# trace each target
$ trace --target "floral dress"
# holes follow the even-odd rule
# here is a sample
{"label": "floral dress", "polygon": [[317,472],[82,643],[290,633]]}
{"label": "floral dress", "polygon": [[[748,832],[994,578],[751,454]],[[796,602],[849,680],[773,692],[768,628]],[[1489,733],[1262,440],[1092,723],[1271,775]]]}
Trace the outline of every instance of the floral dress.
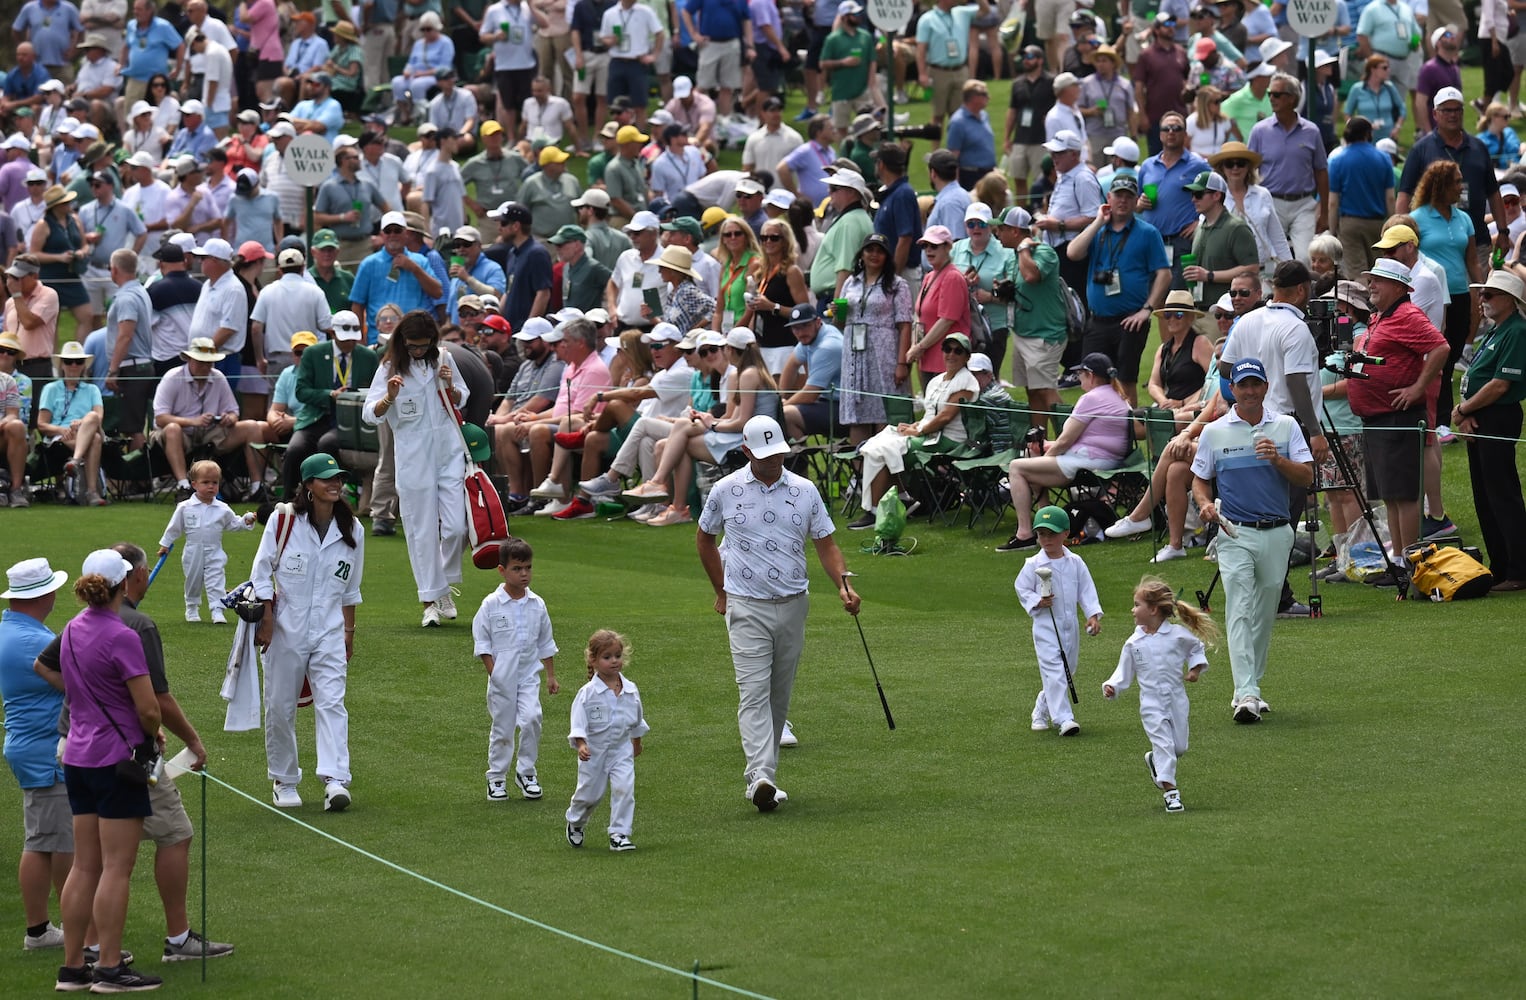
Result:
{"label": "floral dress", "polygon": [[840,296],[849,302],[850,315],[845,325],[840,383],[841,387],[839,422],[844,425],[886,423],[884,396],[908,396],[909,388],[906,382],[896,384],[894,375],[899,357],[899,324],[912,321],[912,297],[909,287],[903,278],[895,276],[892,293],[887,294],[879,280],[866,287],[863,273],[853,273],[845,282]]}

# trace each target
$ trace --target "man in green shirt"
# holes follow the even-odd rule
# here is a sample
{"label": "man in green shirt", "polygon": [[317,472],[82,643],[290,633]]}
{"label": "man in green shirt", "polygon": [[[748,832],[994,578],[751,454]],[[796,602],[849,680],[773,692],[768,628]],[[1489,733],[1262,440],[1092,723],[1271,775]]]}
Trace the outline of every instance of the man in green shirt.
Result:
{"label": "man in green shirt", "polygon": [[[1183,277],[1193,291],[1195,299],[1202,308],[1215,303],[1227,292],[1234,277],[1240,274],[1257,275],[1260,269],[1259,252],[1254,233],[1248,224],[1226,209],[1227,183],[1222,175],[1212,171],[1203,171],[1192,183],[1184,185],[1182,189],[1190,193],[1201,220],[1193,235],[1192,253],[1196,255],[1195,263],[1183,267]],[[1206,317],[1200,317],[1210,338],[1216,331],[1216,324]]]}
{"label": "man in green shirt", "polygon": [[308,270],[315,282],[324,293],[331,312],[350,309],[351,291],[354,281],[354,274],[338,265],[339,242],[333,230],[325,228],[316,231],[313,236],[312,251],[313,263]]}
{"label": "man in green shirt", "polygon": [[823,237],[811,266],[808,286],[818,300],[835,298],[852,270],[859,250],[866,236],[873,232],[873,219],[865,208],[871,199],[864,177],[852,170],[844,168],[838,170],[827,178],[830,206],[836,217]]}
{"label": "man in green shirt", "polygon": [[575,177],[567,171],[565,165],[569,155],[558,147],[549,145],[539,152],[540,170],[526,178],[521,186],[517,200],[531,211],[532,217],[532,233],[537,239],[546,240],[563,226],[575,223],[577,211],[570,203],[581,196],[582,190]]}
{"label": "man in green shirt", "polygon": [[1248,140],[1251,128],[1259,121],[1271,117],[1273,112],[1267,92],[1276,69],[1264,62],[1248,75],[1247,84],[1224,99],[1221,106],[1222,112],[1234,122],[1240,133],[1242,140]]}
{"label": "man in green shirt", "polygon": [[[1024,208],[1010,208],[996,224],[995,234],[1000,244],[1015,251],[1011,291],[1005,293],[1000,283],[993,290],[999,301],[1009,301],[1014,321],[1009,327],[1013,332],[1012,383],[1027,388],[1030,427],[1044,427],[1050,408],[1059,400],[1058,385],[1060,362],[1067,340],[1066,298],[1059,271],[1059,258],[1054,248],[1031,237],[1032,218]],[[1124,187],[1137,184],[1132,177],[1120,177],[1116,183]]]}
{"label": "man in green shirt", "polygon": [[586,312],[601,305],[611,274],[610,270],[585,252],[588,236],[580,226],[568,224],[561,227],[547,242],[554,246],[559,266],[563,308],[571,307]]}
{"label": "man in green shirt", "polygon": [[651,138],[634,125],[620,127],[616,136],[619,154],[607,163],[604,174],[605,188],[611,199],[611,213],[617,223],[627,222],[637,212],[646,209],[648,190],[646,170],[640,156],[641,150]]}
{"label": "man in green shirt", "polygon": [[498,121],[488,120],[481,128],[482,152],[470,158],[460,168],[462,183],[472,194],[466,195],[466,204],[476,218],[484,218],[487,210],[496,208],[505,201],[516,200],[526,165],[522,157],[506,155],[504,148],[504,132]]}
{"label": "man in green shirt", "polygon": [[845,13],[838,16],[839,27],[831,32],[823,44],[820,56],[820,67],[827,75],[832,97],[831,116],[835,128],[846,129],[853,119],[858,103],[864,98],[876,70],[876,49],[873,33],[859,28],[860,13]]}
{"label": "man in green shirt", "polygon": [[619,154],[616,139],[620,126],[615,121],[608,121],[599,133],[603,148],[591,156],[587,166],[587,183],[589,187],[602,182],[607,164]]}
{"label": "man in green shirt", "polygon": [[633,247],[630,239],[621,231],[611,228],[609,223],[611,200],[609,193],[602,188],[590,187],[570,204],[577,210],[577,222],[587,235],[587,249],[594,259],[612,271],[621,253]]}
{"label": "man in green shirt", "polygon": [[880,120],[871,114],[860,114],[854,118],[847,131],[848,138],[841,148],[841,155],[857,164],[864,178],[875,178],[876,150],[881,140],[882,128]]}

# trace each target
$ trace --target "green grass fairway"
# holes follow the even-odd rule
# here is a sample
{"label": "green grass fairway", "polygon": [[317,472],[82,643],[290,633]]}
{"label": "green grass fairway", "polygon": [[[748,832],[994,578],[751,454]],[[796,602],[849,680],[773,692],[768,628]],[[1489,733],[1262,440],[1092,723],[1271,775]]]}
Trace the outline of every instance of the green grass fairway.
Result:
{"label": "green grass fairway", "polygon": [[[484,681],[465,620],[497,578],[468,568],[458,623],[422,631],[402,539],[371,539],[350,689],[355,804],[346,815],[324,815],[312,768],[311,714],[301,713],[306,823],[470,895],[602,943],[775,997],[1005,996],[1064,987],[1080,995],[1490,996],[1521,982],[1519,867],[1505,832],[1518,816],[1518,781],[1509,748],[1517,700],[1499,694],[1508,664],[1508,596],[1451,606],[1407,604],[1355,584],[1328,588],[1325,620],[1278,622],[1265,692],[1275,711],[1258,728],[1229,721],[1230,673],[1222,647],[1193,696],[1193,747],[1180,768],[1186,814],[1167,817],[1145,773],[1135,695],[1104,703],[1099,690],[1129,629],[1128,597],[1150,554],[1148,541],[1084,548],[1108,610],[1102,635],[1082,645],[1078,740],[1030,732],[1026,724],[1037,682],[1028,628],[1010,587],[1022,559],[990,551],[998,535],[912,523],[920,545],[909,559],[860,555],[864,533],[840,533],[865,600],[862,621],[899,728],[887,732],[853,623],[819,597],[792,712],[803,745],[783,752],[780,779],[791,801],[767,817],[743,801],[728,648],[687,529],[517,518],[513,526],[537,547],[536,581],[556,624],[563,693],[546,699],[542,802],[486,802]],[[208,796],[209,931],[239,951],[210,965],[205,988],[196,965],[155,963],[162,922],[146,850],[135,877],[126,945],[176,993],[413,997],[446,995],[689,997],[686,981],[554,936],[387,869],[213,785]],[[564,844],[562,815],[576,771],[564,738],[584,640],[601,625],[626,632],[653,728],[639,762],[634,855],[605,851],[602,806],[581,852]],[[232,629],[182,623],[179,562],[171,559],[144,607],[160,618],[176,692],[209,744],[213,773],[264,802],[268,795],[260,733],[224,734],[218,689]],[[73,575],[87,549],[125,536],[151,547],[171,508],[129,503],[94,512],[42,507],[9,515],[6,562],[43,551]],[[7,995],[41,995],[51,986],[56,954],[22,954],[13,939],[0,953]],[[1165,565],[1164,576],[1185,593],[1206,585],[1213,567],[1190,558]],[[19,794],[9,779],[0,789],[9,827],[0,866],[9,871],[19,844]],[[230,581],[248,571],[256,537],[229,535]],[[17,894],[7,890],[0,920],[21,930]],[[1471,505],[1454,494],[1450,511],[1471,535]],[[1448,449],[1449,486],[1461,489],[1462,453]],[[194,820],[202,797],[195,780],[181,782]],[[76,606],[65,593],[50,624],[60,628]]]}

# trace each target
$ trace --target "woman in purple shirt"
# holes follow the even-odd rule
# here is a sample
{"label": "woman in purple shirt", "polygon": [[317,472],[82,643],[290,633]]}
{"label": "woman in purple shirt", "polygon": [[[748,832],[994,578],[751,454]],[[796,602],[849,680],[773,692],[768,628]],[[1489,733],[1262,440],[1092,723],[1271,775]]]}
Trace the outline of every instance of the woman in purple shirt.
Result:
{"label": "woman in purple shirt", "polygon": [[[145,818],[151,813],[147,786],[119,778],[116,765],[133,755],[133,747],[159,731],[161,717],[139,638],[119,617],[129,564],[114,550],[102,549],[87,555],[74,594],[88,606],[65,627],[61,637],[60,664],[71,716],[63,762],[74,827],[75,858],[60,899],[65,935],[65,963],[58,976],[59,990],[78,989],[81,983],[107,984],[107,990],[155,988],[161,980],[135,972],[122,961],[121,942],[128,904],[130,882]],[[100,944],[93,973],[85,966],[85,931],[93,919]]]}

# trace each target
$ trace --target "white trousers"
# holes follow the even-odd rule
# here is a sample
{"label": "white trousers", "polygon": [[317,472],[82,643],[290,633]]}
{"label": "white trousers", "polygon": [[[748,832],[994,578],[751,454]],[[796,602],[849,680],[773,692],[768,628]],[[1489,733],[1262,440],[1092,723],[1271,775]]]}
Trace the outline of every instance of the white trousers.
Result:
{"label": "white trousers", "polygon": [[610,803],[610,817],[608,831],[611,836],[621,834],[629,836],[633,828],[634,805],[634,758],[632,742],[627,738],[611,746],[602,746],[590,741],[591,758],[587,761],[579,761],[577,784],[565,816],[568,825],[583,827],[608,788]]}
{"label": "white trousers", "polygon": [[787,715],[796,671],[803,650],[805,622],[809,611],[809,597],[803,593],[776,603],[751,599],[728,594],[726,620],[739,695],[738,724],[746,765],[744,779],[747,784],[759,779],[774,781],[777,769],[779,741]]}
{"label": "white trousers", "polygon": [[[512,677],[500,682],[497,669],[489,678],[487,688],[487,704],[490,721],[487,780],[504,780],[514,759],[515,729],[519,730],[519,749],[516,770],[519,775],[528,776],[535,775],[543,722],[543,712],[539,697],[539,674],[533,674],[529,680],[521,682]],[[512,673],[506,666],[501,668],[506,673]]]}
{"label": "white trousers", "polygon": [[611,467],[621,476],[629,476],[639,466],[644,481],[654,475],[658,464],[655,455],[655,445],[669,435],[674,425],[670,422],[650,417],[641,417],[636,422],[618,450]]}
{"label": "white trousers", "polygon": [[1157,784],[1177,785],[1176,770],[1178,758],[1187,751],[1189,735],[1188,718],[1188,700],[1185,690],[1177,690],[1165,701],[1141,689],[1140,711],[1142,724],[1151,746]]}
{"label": "white trousers", "polygon": [[426,102],[429,89],[437,84],[434,75],[430,74],[405,79],[401,74],[392,78],[392,89],[395,102],[400,103],[410,94],[415,105]]}
{"label": "white trousers", "polygon": [[[1061,647],[1056,631],[1047,611],[1042,609],[1034,618],[1033,642],[1042,684],[1034,706],[1032,718],[1035,723],[1048,722],[1058,726],[1074,719],[1060,653]],[[1076,677],[1079,660],[1079,640],[1065,644],[1064,650],[1070,667],[1072,679]]]}
{"label": "white trousers", "polygon": [[465,502],[461,463],[452,463],[454,475],[447,471],[438,472],[433,482],[399,463],[397,489],[401,515],[405,525],[405,537],[420,602],[431,602],[446,594],[450,586],[462,580],[461,557],[466,538]]}
{"label": "white trousers", "polygon": [[1313,197],[1308,197],[1295,201],[1286,201],[1274,198],[1273,203],[1277,217],[1284,230],[1291,250],[1296,258],[1306,264],[1309,263],[1309,245],[1315,234],[1317,203]]}
{"label": "white trousers", "polygon": [[904,457],[908,452],[911,439],[903,435],[893,426],[887,426],[861,445],[859,451],[863,466],[860,482],[864,485],[860,492],[862,509],[871,512],[874,508],[869,487],[882,469],[895,476],[904,471]]}
{"label": "white trousers", "polygon": [[211,610],[220,610],[222,600],[226,592],[225,569],[227,558],[220,546],[199,544],[186,541],[182,550],[182,565],[184,576],[184,596],[187,610],[199,609],[202,595],[206,595]]}
{"label": "white trousers", "polygon": [[270,779],[295,786],[303,776],[298,761],[295,718],[304,675],[308,680],[312,693],[316,727],[317,773],[323,781],[336,780],[348,786],[351,780],[347,711],[344,702],[347,672],[342,635],[314,650],[297,650],[285,643],[278,631],[263,661],[267,766]]}

